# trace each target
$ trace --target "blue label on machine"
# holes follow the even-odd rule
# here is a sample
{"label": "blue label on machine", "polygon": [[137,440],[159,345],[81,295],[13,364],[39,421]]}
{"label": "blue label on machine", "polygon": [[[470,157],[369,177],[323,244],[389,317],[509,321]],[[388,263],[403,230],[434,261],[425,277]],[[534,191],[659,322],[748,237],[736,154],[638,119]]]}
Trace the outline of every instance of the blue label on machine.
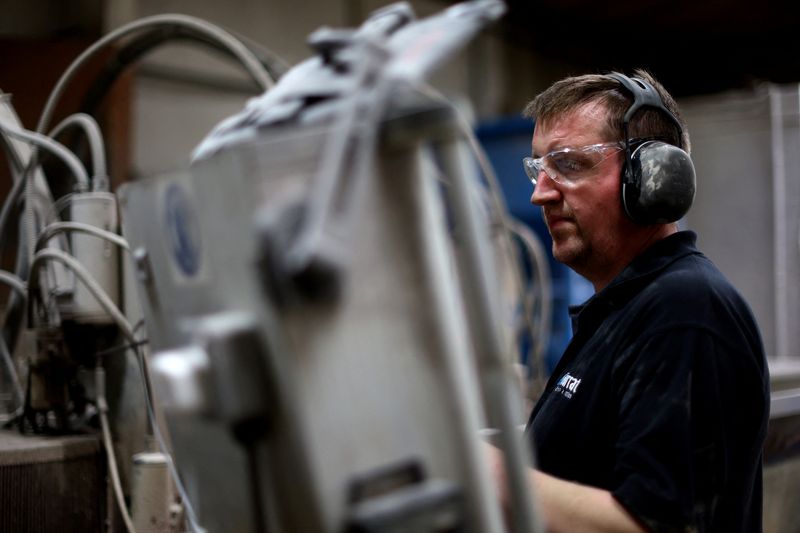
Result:
{"label": "blue label on machine", "polygon": [[177,183],[172,183],[166,188],[164,200],[164,210],[167,233],[167,240],[170,251],[181,272],[188,277],[193,277],[199,272],[201,260],[201,244],[199,226],[195,212],[184,188]]}

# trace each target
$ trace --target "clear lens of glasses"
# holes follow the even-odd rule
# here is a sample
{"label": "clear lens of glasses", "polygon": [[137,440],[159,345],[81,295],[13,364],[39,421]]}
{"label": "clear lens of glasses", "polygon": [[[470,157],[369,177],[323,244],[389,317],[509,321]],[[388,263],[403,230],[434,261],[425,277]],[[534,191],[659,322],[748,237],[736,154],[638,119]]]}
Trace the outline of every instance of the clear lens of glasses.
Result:
{"label": "clear lens of glasses", "polygon": [[526,157],[522,160],[525,171],[531,182],[535,185],[542,170],[553,180],[561,184],[572,183],[588,175],[590,170],[596,167],[612,154],[618,152],[624,148],[624,144],[619,142],[590,145],[576,148],[565,148],[553,151],[539,158]]}

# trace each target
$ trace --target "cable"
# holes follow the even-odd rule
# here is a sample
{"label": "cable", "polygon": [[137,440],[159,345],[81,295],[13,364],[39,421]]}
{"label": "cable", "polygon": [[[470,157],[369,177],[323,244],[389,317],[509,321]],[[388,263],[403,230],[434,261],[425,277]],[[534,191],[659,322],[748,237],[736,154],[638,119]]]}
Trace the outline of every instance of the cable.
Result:
{"label": "cable", "polygon": [[51,211],[46,219],[48,224],[54,220],[60,220],[62,212],[63,211],[70,206],[70,204],[73,200],[74,194],[65,194],[53,203],[51,207]]}
{"label": "cable", "polygon": [[[524,295],[528,293],[520,267],[521,263],[517,247],[512,241],[512,235],[518,235],[532,261],[532,267],[537,275],[533,277],[538,298],[523,297],[521,301],[523,313],[523,322],[530,333],[532,343],[528,359],[528,367],[531,371],[526,384],[528,389],[524,393],[529,400],[535,401],[543,389],[548,377],[546,358],[552,324],[552,284],[549,265],[542,244],[535,234],[509,214],[504,202],[498,178],[485,152],[478,141],[466,118],[456,109],[459,123],[487,181],[494,206],[494,210],[504,231],[503,235],[512,255],[516,268],[512,268],[514,281],[518,291]],[[536,313],[537,301],[541,311]]]}
{"label": "cable", "polygon": [[[21,412],[22,404],[24,401],[24,394],[18,374],[11,355],[4,338],[0,334],[0,354],[7,369],[15,392],[18,398],[19,406],[11,416],[15,418]],[[27,286],[23,280],[11,273],[0,270],[0,281],[8,285],[22,296],[24,302],[27,298]]]}
{"label": "cable", "polygon": [[[13,177],[16,181],[18,173],[23,169],[23,164],[19,159],[16,147],[12,144],[11,140],[0,134],[0,145],[5,153],[10,170],[14,173]],[[0,89],[0,105],[2,105],[2,96],[5,96]]]}
{"label": "cable", "polygon": [[[470,202],[467,178],[461,173],[464,169],[455,139],[449,139],[440,148],[444,163],[448,165],[448,171],[455,172],[452,198],[456,211],[461,212],[460,220],[466,225],[463,229],[468,257],[464,267],[468,277],[477,287],[475,300],[479,331],[475,333],[476,343],[481,342],[480,349],[490,367],[482,381],[482,385],[487,411],[492,414],[498,426],[501,448],[504,452],[508,475],[507,486],[511,495],[511,523],[515,531],[542,531],[539,511],[534,510],[536,500],[531,500],[532,488],[528,483],[526,475],[527,469],[533,465],[534,457],[527,442],[518,437],[516,429],[519,423],[512,414],[512,390],[503,374],[507,363],[498,351],[502,349],[502,342],[494,328],[485,325],[492,323],[491,295],[488,284],[483,278],[486,273],[477,230],[478,219],[472,214],[474,208]],[[495,214],[499,219],[508,248],[515,258],[512,269],[520,293],[525,294],[517,251],[512,240],[511,224],[499,190],[499,183],[469,124],[455,108],[457,127],[469,141],[469,145],[489,185]],[[523,307],[532,331],[534,331],[533,313],[527,298],[523,298]],[[432,95],[434,90],[418,82],[417,87],[424,94]],[[433,93],[434,100],[442,102],[443,98]],[[446,108],[454,108],[449,102],[443,101]]]}
{"label": "cable", "polygon": [[[65,147],[59,143],[42,134],[25,130],[0,120],[0,129],[9,135],[17,137],[30,143],[44,148],[61,159],[70,170],[78,183],[78,187],[83,190],[89,190],[89,179],[85,169],[79,159],[70,151]],[[25,175],[30,175],[27,171]]]}
{"label": "cable", "polygon": [[46,262],[54,260],[65,264],[97,299],[100,304],[118,326],[127,340],[132,343],[137,342],[131,326],[126,318],[112,300],[87,269],[73,257],[60,250],[46,248],[35,253],[30,269],[29,286],[29,294],[35,294],[39,288],[37,271]]}
{"label": "cable", "polygon": [[[42,190],[45,197],[49,191],[48,186],[32,155],[24,162],[25,154],[18,154],[20,158],[11,156],[7,159],[14,164],[9,164],[13,180],[13,185],[0,210],[0,254],[5,250],[5,243],[11,241],[9,233],[12,226],[12,221],[22,214],[24,221],[18,224],[19,231],[15,253],[16,259],[14,271],[18,278],[26,279],[30,260],[28,253],[33,244],[33,234],[29,229],[34,226],[33,211],[32,204],[33,192],[30,184],[35,181]],[[15,346],[21,330],[24,326],[24,310],[23,299],[12,292],[6,302],[5,321],[2,326],[2,334],[7,346]],[[11,150],[10,140],[5,134],[1,136],[6,142],[2,143],[7,151]],[[33,134],[24,130],[18,122],[11,122],[12,127],[29,135]],[[80,177],[80,171],[76,169],[73,161],[73,173]],[[56,147],[58,143],[50,143],[51,147]],[[28,202],[22,201],[24,193]],[[35,146],[30,154],[36,154]],[[78,163],[77,168],[83,168]]]}
{"label": "cable", "polygon": [[[33,165],[29,163],[22,172],[14,165],[10,165],[12,174],[16,179],[0,211],[0,253],[2,253],[11,221],[19,212],[21,205],[20,200],[28,182],[28,177],[33,171]],[[16,293],[12,292],[6,302],[4,322],[0,325],[2,329],[0,335],[7,346],[15,346],[24,323],[23,319],[24,313],[24,305],[27,301],[27,297],[19,297]],[[27,246],[20,235],[16,252],[15,271],[16,276],[21,279],[27,278],[28,269],[27,254]]]}
{"label": "cable", "polygon": [[[146,387],[145,388],[145,401],[148,417],[150,419],[152,429],[160,450],[165,456],[168,468],[178,491],[181,497],[189,524],[192,530],[196,533],[204,533],[206,530],[199,525],[196,515],[184,485],[175,465],[172,457],[172,453],[160,429],[152,403],[152,399]],[[141,350],[138,347],[136,351],[139,357],[140,369],[145,384],[146,384],[150,373],[147,369],[146,360]]]}
{"label": "cable", "polygon": [[[132,328],[127,320],[121,312],[84,266],[75,259],[62,251],[54,249],[45,249],[36,253],[31,264],[30,275],[30,289],[32,294],[38,290],[38,281],[37,270],[47,261],[55,260],[64,263],[84,284],[116,323],[125,337],[132,343],[137,343]],[[136,533],[125,503],[121,485],[107,417],[108,408],[105,396],[105,386],[104,371],[101,364],[96,364],[95,375],[97,382],[97,395],[98,407],[111,478],[118,506],[127,530],[131,533]]]}
{"label": "cable", "polygon": [[[83,112],[94,114],[97,107],[97,103],[102,101],[119,76],[133,63],[166,41],[171,40],[185,39],[209,46],[216,51],[230,54],[227,49],[223,49],[216,43],[207,39],[200,38],[192,34],[182,34],[177,27],[173,32],[169,33],[161,29],[157,29],[145,32],[119,48],[115,48],[116,57],[114,62],[106,64],[93,83],[87,90],[80,108]],[[235,33],[236,38],[242,41],[256,56],[272,79],[278,79],[288,70],[288,66],[273,53]]]}
{"label": "cable", "polygon": [[[256,82],[266,91],[274,84],[250,51],[227,33],[201,20],[181,15],[165,15],[142,19],[113,32],[93,45],[74,61],[62,76],[48,99],[37,128],[39,132],[45,131],[55,107],[66,85],[85,61],[112,41],[126,34],[148,26],[184,26],[219,42],[242,62]],[[68,265],[106,309],[129,340],[135,343],[135,337],[125,317],[83,267],[71,257],[57,250],[42,250],[35,255],[30,267],[33,291],[37,289],[38,277],[34,273],[45,260],[57,260]],[[106,413],[107,406],[102,395],[100,414],[106,447],[109,452],[109,464],[119,505],[128,530],[134,530],[121,496],[121,487],[116,467]],[[183,499],[189,521],[195,530],[202,530],[197,525],[195,515],[170,456],[166,453],[171,471]],[[13,207],[26,187],[20,185],[8,199],[3,208],[0,230],[4,228]],[[148,394],[146,393],[149,414],[156,434],[162,448],[167,449],[160,433]],[[105,164],[95,159],[93,167],[95,175],[99,175]],[[35,166],[36,158],[35,152],[24,175],[25,178]],[[142,360],[142,372],[146,375],[146,368]],[[88,189],[88,177],[82,184]],[[59,230],[68,228],[64,226],[57,226]],[[28,179],[22,179],[19,183],[25,183]],[[79,229],[73,226],[68,229]]]}
{"label": "cable", "polygon": [[45,261],[54,260],[65,263],[85,285],[117,324],[125,337],[132,344],[138,356],[145,389],[145,401],[152,428],[162,452],[167,458],[167,464],[175,482],[184,504],[189,522],[195,532],[205,531],[197,523],[196,516],[171,456],[165,440],[160,431],[152,404],[149,388],[149,375],[143,353],[140,348],[141,342],[136,337],[130,324],[108,295],[93,278],[91,274],[75,259],[62,251],[53,249],[45,249],[35,253],[31,268],[31,274],[30,293],[38,291],[36,272]]}
{"label": "cable", "polygon": [[127,252],[130,251],[127,241],[122,237],[112,232],[85,223],[75,222],[57,222],[48,225],[39,234],[36,241],[34,251],[37,252],[46,247],[51,239],[60,233],[68,231],[76,231],[89,234],[112,243]]}
{"label": "cable", "polygon": [[115,353],[122,352],[129,350],[129,349],[138,351],[139,347],[147,345],[150,341],[147,339],[143,339],[134,344],[132,343],[126,343],[118,346],[114,346],[100,351],[95,354],[99,357],[104,357]]}
{"label": "cable", "polygon": [[13,164],[8,165],[12,171],[12,175],[14,179],[12,188],[7,195],[0,211],[0,251],[2,251],[6,230],[9,222],[13,217],[11,216],[15,206],[18,204],[24,190],[24,184],[27,180],[28,168],[20,172]]}
{"label": "cable", "polygon": [[20,415],[23,410],[24,400],[24,393],[12,356],[4,339],[0,335],[0,354],[7,369],[16,395],[17,396],[18,406],[11,415],[12,419],[14,419]]}
{"label": "cable", "polygon": [[101,190],[108,191],[108,176],[105,152],[105,146],[99,126],[95,119],[89,115],[84,113],[76,113],[66,118],[50,131],[49,136],[54,139],[58,137],[65,129],[72,127],[80,127],[85,134],[89,144],[92,161],[92,169],[93,173],[92,184],[95,191]]}
{"label": "cable", "polygon": [[12,158],[9,157],[8,159],[13,181],[13,185],[5,199],[0,210],[0,252],[2,252],[6,231],[9,222],[12,218],[13,209],[18,203],[24,189],[24,184],[26,180],[26,176],[29,169],[20,170],[12,162]]}
{"label": "cable", "polygon": [[27,287],[25,282],[20,278],[12,273],[8,272],[4,270],[0,270],[0,282],[2,282],[14,289],[25,298],[27,297]]}
{"label": "cable", "polygon": [[[513,218],[509,217],[510,226],[509,231],[519,239],[530,258],[533,271],[532,278],[538,282],[534,284],[533,291],[522,289],[523,325],[516,328],[516,334],[520,334],[519,327],[530,332],[532,345],[528,352],[534,354],[534,358],[527,361],[543,361],[544,354],[549,342],[551,323],[552,300],[549,263],[540,241],[529,227]],[[530,387],[531,391],[537,391],[544,385],[542,369],[537,368],[538,365],[533,368]],[[453,182],[434,165],[433,169],[439,182],[448,187],[453,186]],[[525,309],[530,309],[530,315],[532,319],[525,318]],[[537,302],[542,309],[536,312]]]}
{"label": "cable", "polygon": [[59,233],[70,231],[75,231],[90,234],[108,241],[118,246],[125,251],[130,251],[128,243],[124,238],[110,231],[105,230],[89,224],[77,222],[57,222],[48,225],[42,230],[36,240],[35,251],[43,250],[49,241]]}
{"label": "cable", "polygon": [[[513,221],[512,230],[520,240],[531,258],[532,278],[535,282],[534,285],[535,293],[531,295],[532,301],[527,301],[530,308],[535,310],[537,302],[540,308],[537,314],[534,310],[534,323],[539,327],[531,332],[533,345],[531,349],[536,362],[542,364],[542,368],[535,368],[532,378],[530,399],[535,399],[542,391],[546,381],[544,358],[550,339],[550,332],[552,324],[552,287],[549,263],[543,246],[540,241],[529,227],[517,221]],[[524,325],[529,330],[529,324]]]}
{"label": "cable", "polygon": [[[486,154],[477,139],[463,114],[456,110],[459,124],[468,141],[472,151],[487,181],[494,206],[494,212],[499,217],[501,226],[505,229],[504,236],[508,247],[512,255],[516,268],[511,269],[514,274],[514,281],[520,293],[525,293],[525,284],[519,267],[521,263],[517,249],[511,239],[511,234],[518,233],[515,229],[516,223],[509,214],[504,202],[498,178]],[[523,298],[523,308],[528,326],[533,332],[537,330],[532,307],[527,300]]]}
{"label": "cable", "polygon": [[267,71],[273,80],[278,80],[293,67],[274,52],[259,42],[249,38],[237,32],[231,30],[230,32],[240,41],[256,56]]}
{"label": "cable", "polygon": [[37,131],[41,132],[46,130],[56,106],[67,85],[75,75],[80,67],[100,51],[115,41],[129,34],[148,28],[156,28],[169,29],[176,26],[193,31],[220,44],[239,60],[254,80],[266,91],[275,84],[253,53],[228,32],[203,20],[191,16],[174,14],[166,14],[143,18],[125,25],[109,33],[87,49],[73,61],[58,81],[47,101],[37,126]]}
{"label": "cable", "polygon": [[136,533],[134,526],[125,502],[111,435],[107,413],[109,409],[105,395],[105,372],[100,360],[95,366],[95,375],[97,403],[104,444],[106,451],[108,465],[117,504],[119,508],[126,528],[129,533]]}
{"label": "cable", "polygon": [[[191,530],[196,533],[205,533],[205,529],[199,525],[196,514],[189,498],[185,487],[175,465],[172,453],[161,431],[153,405],[147,360],[142,348],[149,341],[141,340],[132,345],[137,357],[143,385],[145,403],[148,419],[160,451],[165,456],[167,467],[174,482],[182,501]],[[135,326],[134,331],[143,326],[145,322],[141,321]]]}
{"label": "cable", "polygon": [[[521,263],[517,248],[510,237],[514,234],[520,235],[522,233],[517,229],[520,224],[511,217],[504,202],[498,178],[485,152],[476,137],[467,119],[461,111],[453,106],[459,126],[465,136],[482,172],[488,183],[495,214],[499,219],[500,224],[505,230],[503,234],[514,261],[516,268],[512,269],[514,281],[521,295],[526,292],[522,274],[519,267]],[[540,332],[549,326],[550,314],[543,315],[540,321],[535,320],[534,304],[524,297],[522,303],[525,322],[531,332]],[[544,355],[544,350],[541,350],[535,363],[538,378],[545,377],[541,374],[545,370]],[[424,85],[421,91],[441,101],[445,101],[443,96],[430,86]],[[542,261],[542,255],[534,255],[534,262],[540,273],[545,268],[549,271],[546,260]],[[541,284],[547,284],[547,287],[542,289],[543,293],[552,294],[549,275],[540,277],[537,281]],[[543,249],[537,239],[537,245],[532,246],[528,249],[534,252]],[[536,238],[534,234],[527,232],[526,236],[528,240]],[[545,319],[549,323],[542,323]]]}

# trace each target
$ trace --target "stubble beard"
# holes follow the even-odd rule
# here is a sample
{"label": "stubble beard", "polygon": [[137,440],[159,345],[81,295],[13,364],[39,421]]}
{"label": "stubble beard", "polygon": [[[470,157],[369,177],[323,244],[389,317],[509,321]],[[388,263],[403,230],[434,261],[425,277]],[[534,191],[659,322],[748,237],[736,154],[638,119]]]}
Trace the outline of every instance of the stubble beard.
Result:
{"label": "stubble beard", "polygon": [[560,228],[554,232],[550,231],[551,236],[553,240],[552,248],[552,252],[555,259],[577,272],[581,274],[591,254],[589,243],[577,226],[572,225],[568,228]]}

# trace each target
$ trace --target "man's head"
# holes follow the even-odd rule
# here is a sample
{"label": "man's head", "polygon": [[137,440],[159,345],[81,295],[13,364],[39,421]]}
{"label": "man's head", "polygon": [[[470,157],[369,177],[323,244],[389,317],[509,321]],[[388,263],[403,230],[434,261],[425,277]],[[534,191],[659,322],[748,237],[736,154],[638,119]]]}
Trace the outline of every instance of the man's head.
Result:
{"label": "man's head", "polygon": [[[543,92],[536,96],[526,107],[523,114],[545,125],[550,121],[561,117],[589,102],[599,102],[608,110],[605,133],[610,140],[624,140],[623,118],[633,102],[631,94],[623,88],[619,82],[608,75],[590,74],[565,78],[556,82]],[[650,108],[644,109],[631,119],[628,135],[633,138],[655,138],[683,148],[686,152],[690,152],[690,140],[676,103],[672,97],[660,83],[646,71],[637,69],[633,76],[649,83],[658,93],[663,104],[681,124],[683,134],[679,139],[678,131],[673,122],[660,111]]]}
{"label": "man's head", "polygon": [[[533,158],[527,160],[529,172],[536,176],[536,185],[532,199],[533,203],[542,207],[549,230],[553,238],[553,252],[555,257],[592,281],[599,291],[634,258],[652,243],[676,230],[675,224],[639,224],[626,216],[621,200],[621,175],[625,159],[625,135],[624,118],[634,99],[618,80],[605,75],[586,75],[561,80],[536,97],[526,108],[525,114],[535,119],[536,127],[533,139]],[[689,142],[685,127],[680,128],[662,111],[644,107],[632,117],[628,125],[628,138],[654,138],[688,150]],[[651,75],[638,70],[635,75],[650,83],[659,94],[665,107],[680,121],[675,101]]]}

